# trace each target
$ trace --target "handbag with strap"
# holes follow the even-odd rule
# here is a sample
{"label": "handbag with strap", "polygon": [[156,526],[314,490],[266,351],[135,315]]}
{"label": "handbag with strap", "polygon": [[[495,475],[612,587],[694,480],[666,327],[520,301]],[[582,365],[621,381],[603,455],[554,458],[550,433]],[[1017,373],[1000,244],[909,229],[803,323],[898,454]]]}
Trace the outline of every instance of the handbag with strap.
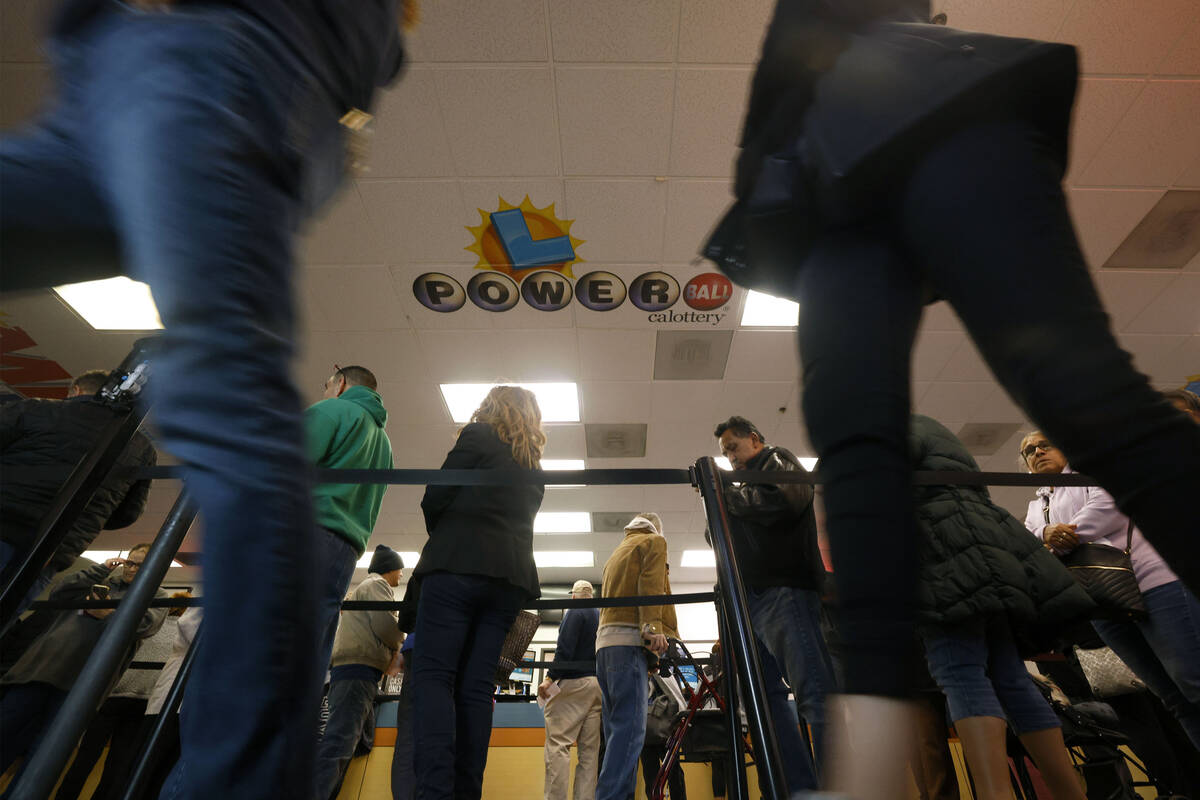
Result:
{"label": "handbag with strap", "polygon": [[[1090,542],[1081,543],[1060,559],[1077,582],[1087,591],[1097,607],[1093,614],[1097,618],[1127,621],[1147,617],[1146,608],[1132,567],[1131,552],[1133,523],[1130,519],[1127,529],[1127,541],[1124,549],[1105,544]],[[1042,496],[1044,520],[1050,525],[1050,496],[1046,493]]]}
{"label": "handbag with strap", "polygon": [[523,609],[517,615],[503,643],[499,661],[493,682],[498,685],[506,682],[518,663],[525,658],[525,654],[540,624],[540,617],[537,613]]}
{"label": "handbag with strap", "polygon": [[1072,649],[1095,698],[1106,698],[1145,691],[1147,687],[1110,647],[1087,649],[1076,646]]}

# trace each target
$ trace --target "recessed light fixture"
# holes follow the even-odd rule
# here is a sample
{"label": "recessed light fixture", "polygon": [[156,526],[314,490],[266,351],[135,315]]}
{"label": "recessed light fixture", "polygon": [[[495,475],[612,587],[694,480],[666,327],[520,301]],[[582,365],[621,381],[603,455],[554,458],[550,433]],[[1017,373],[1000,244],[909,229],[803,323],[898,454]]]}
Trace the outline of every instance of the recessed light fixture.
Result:
{"label": "recessed light fixture", "polygon": [[[586,467],[583,459],[542,459],[540,463],[541,468],[545,471],[572,470],[582,470]],[[546,488],[582,488],[586,484],[548,484]]]}
{"label": "recessed light fixture", "polygon": [[108,279],[71,284],[54,287],[54,291],[86,321],[96,330],[155,330],[163,328],[149,285],[123,277],[116,277]]}
{"label": "recessed light fixture", "polygon": [[594,553],[590,551],[534,551],[535,564],[539,567],[570,567],[574,568],[587,567],[594,567]]}
{"label": "recessed light fixture", "polygon": [[681,559],[680,566],[686,568],[697,567],[695,568],[715,567],[715,556],[712,550],[706,549],[702,550],[684,550]]}
{"label": "recessed light fixture", "polygon": [[[128,551],[109,551],[90,550],[82,552],[81,556],[102,564],[106,561],[116,558],[128,558]],[[183,568],[185,565],[178,561],[173,559],[169,568]]]}
{"label": "recessed light fixture", "polygon": [[798,460],[805,469],[811,472],[816,468],[819,459],[812,457],[799,457]]}
{"label": "recessed light fixture", "polygon": [[563,533],[591,533],[591,524],[590,513],[585,511],[552,511],[550,512],[538,512],[535,517],[534,524],[534,533],[548,534]]}
{"label": "recessed light fixture", "polygon": [[[543,422],[580,422],[580,416],[577,383],[520,383],[513,384],[532,391],[536,395]],[[491,389],[498,384],[492,383],[465,383],[461,384],[440,384],[440,388],[453,421],[457,423],[466,423]]]}
{"label": "recessed light fixture", "polygon": [[751,290],[747,293],[740,325],[744,327],[794,327],[798,326],[799,308],[798,303]]}
{"label": "recessed light fixture", "polygon": [[[409,569],[414,568],[420,556],[418,552],[405,551],[399,553],[404,565],[404,569]],[[356,568],[364,569],[368,568],[374,554],[374,548],[370,548],[364,554],[356,563]]]}

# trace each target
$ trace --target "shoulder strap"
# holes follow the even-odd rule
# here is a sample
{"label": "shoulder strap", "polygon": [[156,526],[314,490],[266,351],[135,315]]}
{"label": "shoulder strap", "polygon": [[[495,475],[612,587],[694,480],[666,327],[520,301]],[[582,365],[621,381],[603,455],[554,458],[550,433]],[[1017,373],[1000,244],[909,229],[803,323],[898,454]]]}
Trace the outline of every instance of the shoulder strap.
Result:
{"label": "shoulder strap", "polygon": [[1050,523],[1050,497],[1048,493],[1041,496],[1042,502],[1042,508],[1045,522],[1048,526]]}
{"label": "shoulder strap", "polygon": [[1131,553],[1132,535],[1133,527],[1135,526],[1131,518],[1128,523],[1127,532],[1127,540],[1124,552],[1128,557]]}

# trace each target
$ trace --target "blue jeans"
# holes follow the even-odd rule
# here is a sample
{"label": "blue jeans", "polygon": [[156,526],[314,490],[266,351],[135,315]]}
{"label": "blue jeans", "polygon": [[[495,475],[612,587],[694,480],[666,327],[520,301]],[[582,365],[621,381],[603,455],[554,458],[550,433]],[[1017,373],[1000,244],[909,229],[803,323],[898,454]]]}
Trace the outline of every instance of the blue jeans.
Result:
{"label": "blue jeans", "polygon": [[196,5],[163,12],[133,10],[114,2],[71,38],[51,43],[60,92],[55,106],[31,128],[0,141],[0,233],[6,289],[125,275],[150,283],[166,332],[150,385],[164,445],[185,464],[185,482],[204,519],[205,629],[180,720],[183,756],[163,796],[209,798],[311,797],[313,789],[316,717],[325,665],[317,659],[318,576],[300,400],[289,375],[294,330],[292,253],[294,235],[305,214],[327,195],[342,162],[337,121],[340,111],[309,72],[272,33],[233,7]]}
{"label": "blue jeans", "polygon": [[341,604],[347,592],[359,555],[357,549],[344,538],[333,531],[317,527],[317,561],[322,571],[318,585],[320,589],[318,600],[320,607],[318,621],[319,640],[318,662],[324,670],[329,668],[332,651],[338,625]]}
{"label": "blue jeans", "polygon": [[644,648],[631,646],[610,646],[596,650],[597,675],[602,693],[602,717],[605,751],[597,782],[596,800],[632,800],[636,787],[638,763],[644,743],[649,690],[648,666]]}
{"label": "blue jeans", "polygon": [[[28,592],[17,607],[16,614],[19,615],[26,611],[53,579],[57,573],[54,567],[47,565],[37,577]],[[15,546],[0,540],[0,570],[6,568],[10,560],[22,555]]]}
{"label": "blue jeans", "polygon": [[794,792],[804,789],[816,789],[818,784],[814,760],[800,732],[794,705],[789,700],[790,690],[784,682],[776,660],[760,640],[758,644],[760,662],[774,730],[789,791]]}
{"label": "blue jeans", "polygon": [[[0,689],[0,756],[0,773],[6,771],[18,757],[26,756],[36,750],[46,727],[54,718],[66,697],[67,693],[49,684],[37,682],[8,685]],[[3,796],[8,796],[23,772],[25,764],[21,765]]]}
{"label": "blue jeans", "polygon": [[[947,300],[997,379],[1078,470],[1101,483],[1184,580],[1200,587],[1200,563],[1192,556],[1194,524],[1200,459],[1200,428],[1164,402],[1116,341],[1077,241],[1061,187],[1061,166],[1027,124],[999,122],[964,127],[940,142],[906,171],[906,184],[886,194],[895,200],[872,223],[826,233],[797,265],[796,297],[805,308],[796,333],[803,364],[803,416],[821,465],[828,531],[838,587],[840,633],[845,652],[845,692],[908,697],[914,679],[906,669],[917,611],[918,544],[908,443],[912,351],[924,303],[931,294]],[[1057,299],[1055,314],[1014,313],[1032,293]],[[860,390],[863,375],[872,376],[869,397]],[[849,414],[846,397],[862,398]]]}
{"label": "blue jeans", "polygon": [[[748,589],[746,593],[754,632],[762,645],[772,655],[795,695],[801,714],[812,730],[813,748],[818,764],[823,752],[825,724],[825,704],[827,695],[837,690],[834,670],[820,626],[820,598],[817,592],[790,587],[770,587],[762,590]],[[797,752],[789,744],[781,754],[786,764],[808,756],[801,740],[787,733],[786,739],[794,738],[802,747]],[[802,786],[792,786],[789,777],[789,788],[794,791]],[[792,765],[798,778],[800,766]],[[785,747],[785,738],[780,738],[781,749]],[[781,723],[776,723],[777,734]]]}
{"label": "blue jeans", "polygon": [[1149,618],[1135,623],[1107,621],[1095,621],[1093,625],[1101,637],[1162,702],[1178,721],[1195,747],[1200,750],[1200,602],[1179,580],[1153,588],[1143,594]]}
{"label": "blue jeans", "polygon": [[363,734],[363,727],[371,713],[377,693],[378,683],[366,680],[348,679],[332,681],[329,692],[330,716],[318,750],[317,779],[317,800],[330,800],[341,783],[347,766],[354,756],[358,744]]}
{"label": "blue jeans", "polygon": [[423,576],[415,632],[422,650],[412,673],[413,686],[414,742],[417,797],[421,800],[480,798],[492,724],[494,681],[502,645],[525,598],[525,591],[502,580],[481,576],[436,572]]}
{"label": "blue jeans", "polygon": [[974,619],[948,626],[923,626],[921,633],[931,674],[946,696],[951,719],[955,722],[968,717],[986,716],[1007,719],[1019,735],[1059,727],[1060,722],[1045,698],[1034,684],[1017,650],[1007,618],[997,616],[986,619]]}

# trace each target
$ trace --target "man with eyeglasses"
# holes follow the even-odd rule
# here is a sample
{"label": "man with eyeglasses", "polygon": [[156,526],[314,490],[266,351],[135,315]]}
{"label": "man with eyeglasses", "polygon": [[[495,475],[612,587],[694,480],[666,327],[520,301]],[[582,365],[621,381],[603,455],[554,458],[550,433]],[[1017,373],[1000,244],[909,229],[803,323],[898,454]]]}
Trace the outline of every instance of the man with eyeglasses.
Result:
{"label": "man with eyeglasses", "polygon": [[[358,365],[342,367],[335,364],[335,370],[324,384],[324,399],[308,408],[305,415],[306,438],[309,458],[318,469],[392,469],[392,445],[385,431],[387,412],[377,391],[377,379],[369,369]],[[318,531],[317,551],[319,568],[318,585],[320,615],[318,619],[319,663],[328,667],[336,631],[341,602],[346,593],[358,559],[363,555],[377,519],[386,484],[358,483],[319,483],[313,491]]]}
{"label": "man with eyeglasses", "polygon": [[[45,727],[53,720],[99,639],[115,609],[92,608],[61,613],[44,633],[36,639],[0,681],[4,688],[0,701],[0,774],[18,758],[35,751]],[[51,600],[118,600],[126,594],[149,550],[149,542],[133,547],[125,558],[116,558],[78,571],[63,578],[50,593]],[[156,633],[165,619],[168,609],[151,607],[143,614],[137,629],[137,639],[126,652],[124,661],[113,677],[114,684],[131,661],[139,641]],[[160,587],[156,592],[156,597],[167,597]],[[16,785],[15,775],[10,785]]]}

